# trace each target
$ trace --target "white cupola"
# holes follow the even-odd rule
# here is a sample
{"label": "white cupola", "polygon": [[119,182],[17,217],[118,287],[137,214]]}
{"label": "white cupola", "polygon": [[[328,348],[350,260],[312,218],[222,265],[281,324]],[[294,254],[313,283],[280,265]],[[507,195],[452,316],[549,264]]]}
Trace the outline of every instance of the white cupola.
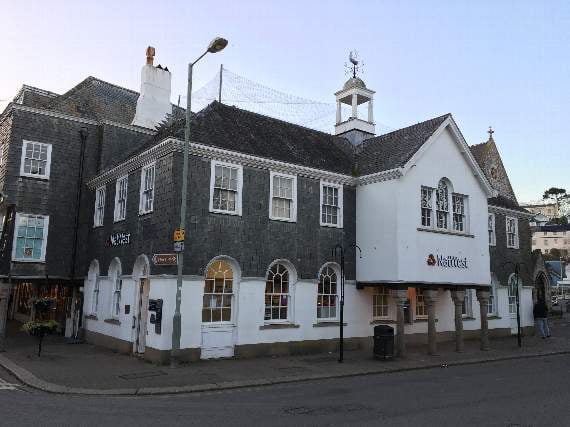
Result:
{"label": "white cupola", "polygon": [[[371,137],[375,134],[375,127],[373,119],[373,97],[375,92],[367,88],[363,80],[356,75],[358,62],[351,51],[350,60],[352,63],[352,77],[344,83],[343,89],[335,93],[337,106],[335,130],[335,135],[344,137],[348,139],[355,145]],[[368,103],[367,120],[362,119],[358,117],[358,105]],[[343,119],[341,105],[346,104],[351,106],[351,115],[347,119]]]}

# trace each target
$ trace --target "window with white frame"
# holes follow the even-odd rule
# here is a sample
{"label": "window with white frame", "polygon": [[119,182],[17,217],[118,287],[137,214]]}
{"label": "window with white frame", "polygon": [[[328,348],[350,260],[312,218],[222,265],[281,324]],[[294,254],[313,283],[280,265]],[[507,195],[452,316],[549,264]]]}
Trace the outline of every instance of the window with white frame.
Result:
{"label": "window with white frame", "polygon": [[465,295],[464,300],[462,306],[462,316],[465,317],[472,317],[473,314],[472,309],[472,293],[471,289],[466,289],[465,291]]}
{"label": "window with white frame", "polygon": [[445,180],[441,179],[439,183],[436,193],[436,227],[442,229],[448,229],[449,205],[449,197],[448,186]]}
{"label": "window with white frame", "polygon": [[415,309],[415,319],[426,319],[428,316],[428,311],[423,289],[420,288],[416,288]]}
{"label": "window with white frame", "polygon": [[236,214],[241,216],[241,205],[242,171],[242,166],[214,161],[212,161],[210,197],[210,211],[217,213]]}
{"label": "window with white frame", "polygon": [[488,313],[488,315],[495,315],[497,311],[496,291],[496,287],[494,281],[495,280],[492,280],[491,285],[488,290],[489,292]]}
{"label": "window with white frame", "polygon": [[321,226],[325,226],[342,227],[343,189],[342,185],[338,185],[324,182],[321,182],[320,189],[321,206],[320,213],[321,218],[320,222]]}
{"label": "window with white frame", "polygon": [[317,294],[317,320],[336,320],[337,316],[337,305],[338,299],[337,288],[337,274],[333,268],[329,266],[324,266],[319,276]]}
{"label": "window with white frame", "polygon": [[269,270],[267,276],[265,292],[265,310],[264,321],[283,321],[289,318],[290,295],[289,272],[287,268],[283,265],[278,263],[272,266]]}
{"label": "window with white frame", "polygon": [[103,186],[96,189],[94,220],[94,227],[98,227],[103,225],[104,221],[105,200],[106,192],[106,188],[107,187]]}
{"label": "window with white frame", "polygon": [[121,292],[122,290],[122,280],[118,274],[114,281],[113,295],[112,304],[112,314],[115,318],[119,316],[120,314]]}
{"label": "window with white frame", "polygon": [[93,286],[91,304],[91,312],[92,314],[96,314],[98,309],[99,297],[99,278],[97,277],[94,279]]}
{"label": "window with white frame", "polygon": [[508,294],[509,314],[513,317],[516,313],[516,305],[518,290],[517,282],[515,273],[510,275],[508,282]]}
{"label": "window with white frame", "polygon": [[207,323],[213,323],[230,322],[232,318],[233,286],[233,271],[231,266],[227,261],[221,260],[216,260],[207,270],[204,288],[202,315],[202,322]]}
{"label": "window with white frame", "polygon": [[432,227],[432,220],[433,204],[432,200],[433,194],[433,188],[422,186],[421,189],[421,222],[422,226],[427,227]]}
{"label": "window with white frame", "polygon": [[464,232],[466,227],[465,226],[465,202],[466,196],[457,193],[453,193],[452,196],[453,221],[453,230],[455,231]]}
{"label": "window with white frame", "polygon": [[46,249],[49,224],[49,216],[25,214],[16,213],[16,229],[14,235],[14,239],[12,257],[12,261],[22,261],[41,262],[45,261]]}
{"label": "window with white frame", "polygon": [[270,219],[277,220],[292,221],[296,221],[296,186],[297,181],[295,176],[279,174],[272,172],[270,174]]}
{"label": "window with white frame", "polygon": [[126,215],[127,196],[128,186],[128,175],[127,175],[120,178],[116,181],[115,198],[114,221],[117,222],[125,219]]}
{"label": "window with white frame", "polygon": [[44,179],[48,179],[50,175],[51,159],[51,154],[52,148],[51,144],[28,141],[23,141],[20,171],[20,175],[24,176]]}
{"label": "window with white frame", "polygon": [[154,205],[154,198],[155,194],[154,190],[155,186],[155,162],[142,168],[141,173],[140,197],[139,214],[141,215],[149,213],[153,211]]}
{"label": "window with white frame", "polygon": [[489,245],[491,246],[495,246],[496,244],[495,220],[495,214],[493,213],[489,213],[488,216],[488,229]]}
{"label": "window with white frame", "polygon": [[518,222],[517,218],[511,217],[506,217],[506,224],[507,244],[507,248],[513,248],[517,249],[519,247],[518,226]]}
{"label": "window with white frame", "polygon": [[373,319],[378,320],[387,319],[389,316],[389,292],[387,287],[380,287],[375,289],[373,296]]}

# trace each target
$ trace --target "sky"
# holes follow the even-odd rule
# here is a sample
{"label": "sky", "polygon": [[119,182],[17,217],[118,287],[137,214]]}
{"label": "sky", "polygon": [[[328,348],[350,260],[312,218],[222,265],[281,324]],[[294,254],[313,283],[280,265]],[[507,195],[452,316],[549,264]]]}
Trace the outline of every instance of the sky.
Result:
{"label": "sky", "polygon": [[172,102],[186,92],[187,63],[197,58],[216,35],[229,39],[228,48],[215,55],[207,55],[194,69],[194,87],[199,88],[211,79],[222,64],[237,74],[283,92],[323,102],[334,102],[334,94],[346,80],[344,65],[350,50],[356,49],[365,66],[362,77],[369,88],[375,90],[374,117],[379,124],[395,129],[451,112],[470,146],[485,141],[490,124],[495,131],[494,136],[519,202],[540,199],[545,189],[555,186],[570,189],[570,1],[562,1],[384,1],[288,0],[262,1],[248,0],[122,1],[0,0],[0,67],[0,109],[14,96],[23,83],[62,94],[90,75],[138,91],[140,87],[140,71],[148,44],[156,48],[156,61],[172,71]]}

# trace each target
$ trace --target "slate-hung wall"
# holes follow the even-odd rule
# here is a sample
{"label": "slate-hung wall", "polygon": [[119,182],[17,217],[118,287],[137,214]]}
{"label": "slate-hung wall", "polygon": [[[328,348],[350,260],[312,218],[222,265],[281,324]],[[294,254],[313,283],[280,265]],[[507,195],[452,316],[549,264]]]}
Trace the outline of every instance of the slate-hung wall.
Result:
{"label": "slate-hung wall", "polygon": [[[128,182],[127,208],[125,220],[114,222],[114,214],[116,187],[116,179],[106,185],[105,209],[103,226],[94,228],[95,191],[90,191],[92,198],[91,204],[85,209],[90,211],[91,218],[89,243],[88,248],[89,260],[98,259],[100,266],[101,275],[106,275],[111,262],[116,256],[120,259],[122,266],[122,274],[130,274],[137,257],[143,253],[150,257],[155,253],[172,252],[172,235],[177,223],[177,209],[172,208],[177,205],[174,198],[173,153],[155,160],[155,178],[153,212],[139,216],[141,168],[129,173]],[[106,246],[106,242],[113,233],[130,233],[130,244],[111,247]],[[175,267],[162,267],[152,271],[152,274],[175,274]]]}
{"label": "slate-hung wall", "polygon": [[[17,213],[25,213],[49,215],[49,229],[47,238],[46,259],[45,263],[13,263],[11,272],[13,276],[69,277],[71,273],[71,264],[74,233],[76,207],[77,182],[81,144],[79,131],[83,126],[89,130],[89,136],[86,142],[86,159],[84,177],[94,176],[96,172],[96,163],[88,159],[97,159],[98,149],[98,134],[96,126],[70,120],[13,109],[10,136],[5,158],[6,174],[2,190],[6,195],[8,204],[15,204]],[[20,177],[21,154],[24,140],[45,143],[52,145],[50,176],[48,180],[25,177]],[[89,190],[82,193],[82,205],[90,203],[91,196]],[[86,241],[87,234],[84,227],[79,236],[79,241]],[[80,224],[84,224],[86,220],[85,213],[80,212]],[[76,275],[84,275],[79,266]]]}
{"label": "slate-hung wall", "polygon": [[495,212],[495,224],[496,246],[490,246],[490,254],[491,272],[495,273],[501,285],[506,286],[510,275],[515,272],[513,264],[504,264],[508,262],[525,264],[520,269],[519,273],[523,286],[530,286],[534,285],[531,275],[532,274],[533,266],[531,259],[531,233],[529,223],[527,219],[518,219],[519,249],[507,248],[506,225],[506,216],[516,217],[516,215],[508,215],[501,213]]}
{"label": "slate-hung wall", "polygon": [[[184,274],[203,276],[208,263],[215,257],[221,255],[231,256],[240,263],[243,277],[264,277],[271,262],[277,259],[287,259],[295,265],[300,279],[316,279],[321,265],[332,260],[332,248],[339,242],[347,248],[346,261],[346,276],[349,280],[355,277],[354,249],[348,248],[355,240],[355,188],[343,186],[343,228],[322,227],[319,220],[320,210],[320,180],[297,176],[297,223],[269,220],[269,193],[270,171],[243,167],[242,216],[209,213],[211,159],[190,155],[189,168],[188,203],[186,225],[187,231]],[[119,257],[123,267],[123,274],[129,274],[138,255],[145,254],[150,257],[153,253],[172,252],[172,235],[179,222],[179,206],[183,155],[176,152],[157,160],[156,167],[154,212],[142,216],[138,213],[141,170],[130,172],[126,220],[113,224],[116,179],[106,185],[106,202],[104,226],[93,229],[90,239],[90,258],[99,260],[102,275],[106,274],[109,264],[114,257]],[[104,247],[104,241],[114,232],[131,232],[131,244],[110,248]],[[176,274],[176,266],[158,267],[151,264],[151,274]]]}

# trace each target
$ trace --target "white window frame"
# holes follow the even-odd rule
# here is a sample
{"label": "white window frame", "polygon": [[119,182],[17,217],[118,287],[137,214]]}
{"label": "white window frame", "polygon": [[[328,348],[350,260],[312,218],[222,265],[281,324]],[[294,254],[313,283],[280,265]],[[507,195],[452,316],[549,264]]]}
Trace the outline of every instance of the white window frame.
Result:
{"label": "white window frame", "polygon": [[[507,248],[518,249],[519,249],[519,243],[518,222],[518,218],[514,217],[507,216],[505,221],[506,241]],[[512,245],[509,244],[508,228],[509,220],[515,221],[514,222],[515,226],[514,231],[514,244]]]}
{"label": "white window frame", "polygon": [[[242,214],[242,200],[243,178],[243,166],[239,164],[232,163],[213,160],[211,162],[210,186],[209,212],[216,213],[241,216]],[[236,207],[235,211],[230,211],[219,209],[214,209],[213,204],[214,193],[215,177],[215,167],[217,166],[228,167],[237,169],[237,186],[236,203]]]}
{"label": "white window frame", "polygon": [[[489,246],[496,246],[496,218],[494,213],[488,213],[488,228]],[[490,224],[491,222],[491,228],[489,228],[489,219],[491,219]]]}
{"label": "white window frame", "polygon": [[101,186],[96,188],[95,193],[94,218],[94,228],[103,226],[104,224],[106,193],[106,186]]}
{"label": "white window frame", "polygon": [[[317,283],[317,288],[316,315],[317,322],[325,322],[338,321],[339,317],[340,303],[340,272],[333,265],[329,264],[325,264],[321,269],[318,276]],[[320,297],[323,297],[323,302],[326,296],[335,298],[335,315],[328,317],[319,317],[318,311],[319,307],[319,301]],[[336,293],[328,292],[324,292],[324,283],[323,286],[323,292],[319,294],[319,286],[321,279],[327,269],[330,269],[335,275],[336,279],[335,283],[336,289]],[[321,307],[332,307],[332,305],[330,304],[327,306],[322,305]]]}
{"label": "white window frame", "polygon": [[[415,293],[414,316],[414,320],[423,320],[428,319],[428,311],[427,304],[425,300],[424,289],[422,288],[416,288]],[[418,307],[422,307],[422,314],[418,314]]]}
{"label": "white window frame", "polygon": [[465,313],[463,313],[463,308],[462,311],[462,318],[473,318],[473,293],[471,289],[465,289],[465,296],[462,309],[463,307],[465,311]]}
{"label": "white window frame", "polygon": [[497,316],[498,314],[497,295],[497,284],[495,278],[493,274],[491,281],[491,283],[489,289],[489,297],[488,310],[487,315],[490,316]]}
{"label": "white window frame", "polygon": [[[50,176],[51,168],[51,161],[52,145],[35,141],[23,140],[22,147],[20,169],[20,176],[29,177],[38,179],[49,180]],[[42,175],[24,172],[24,168],[26,155],[26,148],[27,144],[37,144],[47,147],[47,157],[46,161],[45,174]]]}
{"label": "white window frame", "polygon": [[[343,185],[321,180],[320,183],[320,200],[319,207],[320,205],[319,216],[319,221],[321,226],[337,228],[343,228]],[[327,223],[323,222],[322,218],[323,208],[324,191],[324,187],[332,187],[338,189],[338,209],[337,224]]]}
{"label": "white window frame", "polygon": [[[384,287],[374,288],[374,292],[372,296],[372,315],[373,321],[377,321],[388,320],[390,319],[390,293],[388,287],[382,286]],[[386,309],[386,314],[379,316],[375,314],[375,308],[379,306],[385,306],[382,304],[376,304],[376,297],[381,297],[385,295],[386,301],[385,305]]]}
{"label": "white window frame", "polygon": [[120,315],[121,311],[121,307],[122,285],[122,279],[120,274],[117,271],[113,278],[113,292],[111,298],[111,317],[114,319],[118,319]]}
{"label": "white window frame", "polygon": [[91,314],[96,316],[97,315],[99,303],[100,283],[99,277],[97,276],[94,281],[92,293],[91,298]]}
{"label": "white window frame", "polygon": [[[468,218],[467,214],[468,208],[468,196],[460,193],[452,192],[451,197],[451,230],[456,233],[467,233],[468,229]],[[456,212],[456,200],[458,200],[461,204],[462,212]],[[457,229],[458,224],[461,224],[462,229],[460,230]],[[461,222],[456,221],[457,217],[461,218]]]}
{"label": "white window frame", "polygon": [[[23,213],[16,213],[14,234],[13,238],[12,255],[12,261],[21,262],[27,262],[36,263],[40,262],[44,264],[46,255],[47,242],[49,231],[49,217],[50,216],[46,215]],[[18,235],[18,227],[19,219],[23,216],[30,217],[28,216],[41,217],[44,219],[44,223],[42,241],[41,255],[39,259],[21,258],[16,258],[16,251]]]}
{"label": "white window frame", "polygon": [[[297,175],[292,175],[284,174],[270,171],[270,185],[269,208],[269,219],[274,220],[289,222],[297,222]],[[292,180],[292,191],[291,208],[290,210],[291,214],[290,218],[280,217],[273,215],[274,189],[274,181],[275,177],[290,179]]]}
{"label": "white window frame", "polygon": [[[269,295],[274,296],[278,295],[282,297],[286,298],[286,318],[273,318],[265,319],[265,312],[269,306],[270,309],[276,308],[282,308],[281,302],[276,306],[270,305],[268,306],[264,301],[264,324],[287,323],[292,322],[292,312],[293,291],[291,277],[292,279],[291,269],[285,264],[281,262],[274,262],[269,268],[267,272],[266,285],[264,293],[264,300]],[[286,270],[288,279],[287,282],[287,293],[273,292],[267,292],[267,288],[269,280],[269,276],[272,268],[273,268],[279,265]]]}
{"label": "white window frame", "polygon": [[[117,179],[115,187],[115,199],[114,218],[114,222],[118,222],[123,220],[126,218],[128,195],[128,175],[125,175]],[[123,182],[125,183],[124,190],[125,194],[124,195],[124,201],[123,212],[121,212],[119,201],[121,186]]]}
{"label": "white window frame", "polygon": [[[427,186],[420,186],[420,226],[426,228],[434,228],[434,195],[435,189],[431,187]],[[424,199],[424,193],[425,192],[429,192],[429,198]],[[429,225],[424,224],[424,217],[429,221]],[[424,216],[424,210],[429,212],[429,216]],[[425,206],[424,206],[424,201],[425,199]]]}
{"label": "white window frame", "polygon": [[[141,176],[139,190],[139,215],[143,215],[154,212],[154,202],[156,198],[156,162],[152,162],[141,169]],[[146,209],[145,190],[144,186],[145,180],[145,176],[146,172],[151,169],[155,170],[154,171],[152,186],[152,206],[150,209]]]}

